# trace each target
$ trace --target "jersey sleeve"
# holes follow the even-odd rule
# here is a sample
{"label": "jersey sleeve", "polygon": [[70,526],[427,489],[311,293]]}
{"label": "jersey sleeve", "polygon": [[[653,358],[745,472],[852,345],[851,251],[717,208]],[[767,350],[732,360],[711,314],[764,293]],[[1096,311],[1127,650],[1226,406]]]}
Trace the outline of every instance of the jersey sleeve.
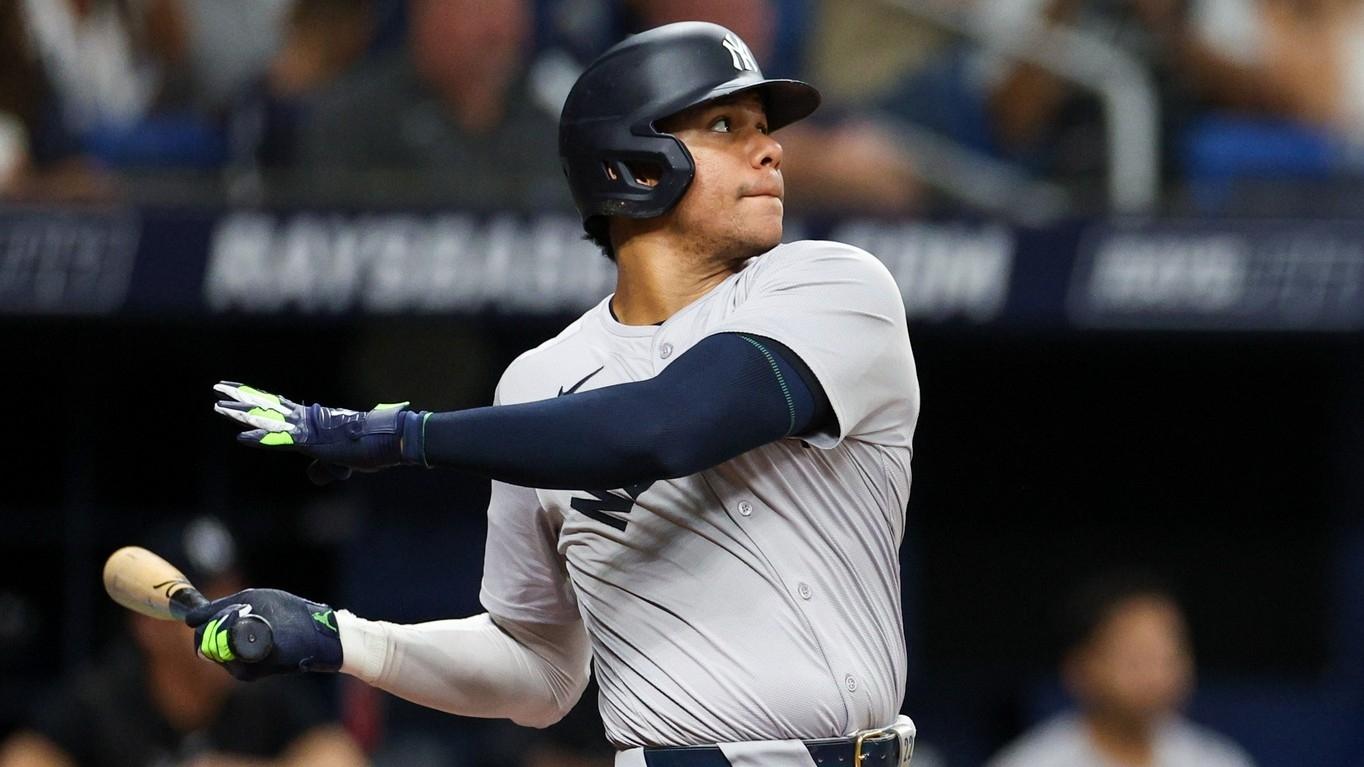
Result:
{"label": "jersey sleeve", "polygon": [[[542,507],[533,489],[493,480],[487,514],[488,526],[480,601],[490,614],[515,621],[560,624],[573,622],[580,619],[575,596],[563,560],[556,549],[563,520]],[[501,384],[493,405],[501,404]]]}
{"label": "jersey sleeve", "polygon": [[557,551],[557,540],[562,521],[556,521],[540,506],[534,490],[493,480],[488,513],[488,530],[480,601],[492,615],[518,621],[561,624],[579,620],[578,608],[564,564]]}
{"label": "jersey sleeve", "polygon": [[810,369],[826,393],[837,421],[835,428],[801,437],[815,447],[830,448],[849,437],[879,444],[909,446],[918,412],[918,383],[908,335],[904,303],[894,279],[882,263],[869,253],[845,244],[830,242],[799,242],[776,249],[757,264],[733,313],[711,332],[741,332],[767,337],[787,346]]}

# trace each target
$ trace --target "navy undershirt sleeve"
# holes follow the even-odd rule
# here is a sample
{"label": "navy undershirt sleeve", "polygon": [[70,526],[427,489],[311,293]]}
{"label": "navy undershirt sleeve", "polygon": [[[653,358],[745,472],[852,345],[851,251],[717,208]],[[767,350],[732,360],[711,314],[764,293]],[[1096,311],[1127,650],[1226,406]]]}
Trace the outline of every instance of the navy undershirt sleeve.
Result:
{"label": "navy undershirt sleeve", "polygon": [[696,473],[780,438],[822,430],[832,417],[827,397],[807,368],[790,350],[768,338],[727,332],[704,338],[654,378],[528,403],[437,413],[407,413],[404,426],[404,458],[412,462],[456,467],[522,486],[567,489],[609,489]]}

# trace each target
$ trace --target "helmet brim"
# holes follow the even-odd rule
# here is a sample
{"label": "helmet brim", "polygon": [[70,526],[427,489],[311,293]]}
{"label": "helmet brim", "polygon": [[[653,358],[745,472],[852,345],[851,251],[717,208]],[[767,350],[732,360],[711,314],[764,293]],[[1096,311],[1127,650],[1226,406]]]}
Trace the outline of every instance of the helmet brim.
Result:
{"label": "helmet brim", "polygon": [[736,81],[722,85],[676,110],[675,114],[715,100],[751,91],[759,91],[764,99],[769,131],[776,131],[812,114],[821,103],[821,95],[817,89],[802,81],[790,79],[765,79],[756,81]]}

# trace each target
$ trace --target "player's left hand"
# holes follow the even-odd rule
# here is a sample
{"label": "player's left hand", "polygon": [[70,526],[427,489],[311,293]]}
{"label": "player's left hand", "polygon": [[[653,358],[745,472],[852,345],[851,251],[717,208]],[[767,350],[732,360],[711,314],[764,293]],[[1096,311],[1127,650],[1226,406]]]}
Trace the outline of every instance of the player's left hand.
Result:
{"label": "player's left hand", "polygon": [[409,414],[407,402],[379,405],[367,412],[327,407],[317,404],[301,405],[285,398],[235,382],[223,381],[213,387],[223,400],[215,404],[215,411],[252,428],[237,435],[238,441],[249,446],[300,452],[317,459],[308,469],[310,479],[320,485],[336,479],[348,479],[352,470],[373,471],[403,463],[401,441],[404,416]]}
{"label": "player's left hand", "polygon": [[[343,654],[334,609],[324,604],[312,602],[287,592],[273,589],[248,589],[198,607],[187,614],[186,623],[195,628],[195,646],[199,655],[222,666],[237,679],[249,681],[276,674],[302,671],[329,672],[340,670]],[[274,644],[270,653],[258,662],[246,663],[235,657],[228,640],[233,625],[244,615],[256,615],[269,623]]]}

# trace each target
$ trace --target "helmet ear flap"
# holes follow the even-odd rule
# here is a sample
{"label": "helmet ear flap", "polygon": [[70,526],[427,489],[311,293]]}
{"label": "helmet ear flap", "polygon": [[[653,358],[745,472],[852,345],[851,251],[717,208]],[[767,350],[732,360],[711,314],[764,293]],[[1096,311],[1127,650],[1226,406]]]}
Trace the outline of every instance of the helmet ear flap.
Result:
{"label": "helmet ear flap", "polygon": [[695,165],[692,155],[681,140],[669,134],[661,134],[666,141],[658,158],[660,169],[659,183],[654,187],[656,202],[661,204],[662,209],[656,215],[660,215],[678,202],[691,184],[695,173]]}
{"label": "helmet ear flap", "polygon": [[623,185],[637,191],[648,191],[657,186],[662,178],[663,169],[656,161],[639,159],[629,160],[616,158],[602,162],[604,171],[611,182]]}
{"label": "helmet ear flap", "polygon": [[650,218],[664,214],[682,197],[694,177],[694,165],[690,153],[681,141],[666,133],[629,138],[638,149],[599,156],[597,166],[591,170],[595,175],[596,198],[588,209],[590,214],[644,218]]}

